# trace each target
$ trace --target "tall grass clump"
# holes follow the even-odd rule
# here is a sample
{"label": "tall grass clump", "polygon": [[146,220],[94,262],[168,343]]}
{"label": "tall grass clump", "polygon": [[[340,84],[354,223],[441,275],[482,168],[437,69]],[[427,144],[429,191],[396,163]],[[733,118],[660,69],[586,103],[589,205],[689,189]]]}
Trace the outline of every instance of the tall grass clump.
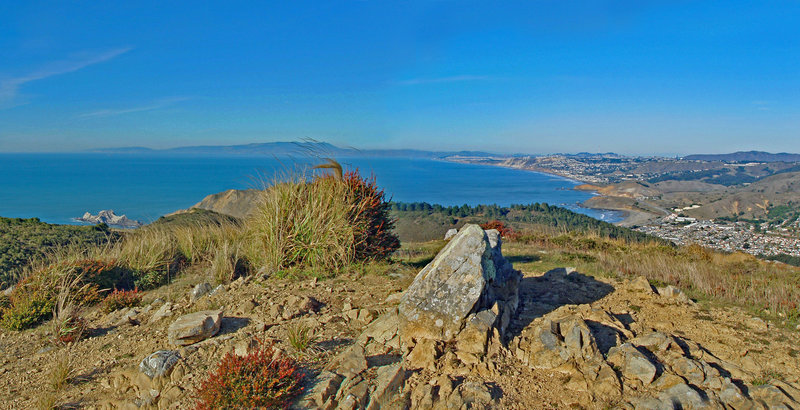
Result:
{"label": "tall grass clump", "polygon": [[213,248],[210,265],[210,269],[213,276],[218,284],[227,283],[247,273],[249,263],[244,257],[242,243],[238,241],[230,240],[222,240]]}
{"label": "tall grass clump", "polygon": [[255,268],[280,269],[296,266],[302,266],[335,270],[357,260],[386,258],[399,247],[399,241],[391,231],[393,223],[388,214],[390,205],[385,200],[383,192],[376,187],[374,179],[366,180],[356,172],[348,172],[341,177],[336,176],[316,176],[310,180],[300,177],[294,177],[285,182],[277,183],[263,191],[261,202],[246,225],[244,253]]}
{"label": "tall grass clump", "polygon": [[53,316],[51,324],[51,335],[53,343],[58,344],[65,344],[74,343],[82,338],[87,328],[86,320],[81,316],[81,307],[77,302],[77,298],[81,296],[92,284],[88,283],[81,284],[83,281],[83,271],[75,275],[65,275],[61,277],[59,286],[58,293],[53,311]]}
{"label": "tall grass clump", "polygon": [[278,269],[298,265],[305,265],[314,267],[335,268],[348,264],[355,258],[354,241],[356,230],[348,217],[353,211],[347,186],[337,179],[331,178],[318,178],[311,182],[307,182],[299,177],[293,180],[275,184],[264,191],[261,201],[248,224],[247,243],[247,257],[256,266]]}

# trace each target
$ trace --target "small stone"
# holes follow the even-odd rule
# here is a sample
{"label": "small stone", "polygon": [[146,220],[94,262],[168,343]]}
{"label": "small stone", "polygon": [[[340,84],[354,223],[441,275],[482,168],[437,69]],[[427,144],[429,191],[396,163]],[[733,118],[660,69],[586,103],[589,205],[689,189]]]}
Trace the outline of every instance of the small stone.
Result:
{"label": "small stone", "polygon": [[182,346],[195,343],[213,336],[219,331],[221,325],[223,313],[221,309],[213,311],[202,311],[182,316],[175,321],[168,329],[168,335],[169,341],[173,344]]}
{"label": "small stone", "polygon": [[638,290],[650,294],[654,293],[652,287],[646,277],[642,276],[639,276],[631,281],[631,289]]}
{"label": "small stone", "polygon": [[142,360],[139,367],[140,371],[152,379],[153,378],[169,375],[170,370],[180,361],[181,356],[177,351],[169,350],[160,350],[151,354]]}
{"label": "small stone", "polygon": [[154,323],[164,318],[172,315],[172,304],[168,302],[162,305],[150,318],[148,323]]}
{"label": "small stone", "polygon": [[190,301],[195,302],[213,290],[209,283],[203,283],[195,286],[190,293]]}
{"label": "small stone", "polygon": [[223,293],[226,290],[224,285],[221,284],[219,285],[209,292],[209,296],[214,296],[214,295]]}
{"label": "small stone", "polygon": [[444,237],[444,240],[448,241],[458,234],[458,230],[454,228],[450,228],[446,233]]}

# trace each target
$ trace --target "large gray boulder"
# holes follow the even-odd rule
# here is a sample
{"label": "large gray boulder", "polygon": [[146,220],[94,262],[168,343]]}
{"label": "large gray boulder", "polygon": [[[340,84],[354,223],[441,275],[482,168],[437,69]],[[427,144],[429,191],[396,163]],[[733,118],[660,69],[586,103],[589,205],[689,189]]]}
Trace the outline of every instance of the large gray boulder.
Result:
{"label": "large gray boulder", "polygon": [[181,346],[188,345],[198,342],[213,336],[219,331],[221,325],[223,314],[223,310],[212,310],[196,312],[182,316],[175,321],[168,329],[168,336],[170,343]]}
{"label": "large gray boulder", "polygon": [[521,276],[502,255],[500,236],[495,232],[487,232],[476,225],[466,225],[418,275],[403,296],[398,308],[401,343],[408,347],[415,345],[417,340],[425,339],[443,341],[454,341],[470,319],[480,311],[491,309],[497,317],[510,317],[518,306],[518,287]]}

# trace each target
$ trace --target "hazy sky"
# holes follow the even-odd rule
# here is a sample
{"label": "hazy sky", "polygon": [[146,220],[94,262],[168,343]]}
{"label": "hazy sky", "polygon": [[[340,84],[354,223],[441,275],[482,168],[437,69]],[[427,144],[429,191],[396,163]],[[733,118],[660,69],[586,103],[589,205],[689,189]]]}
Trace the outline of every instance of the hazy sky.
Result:
{"label": "hazy sky", "polygon": [[800,152],[800,1],[441,1],[185,1],[98,1],[68,2],[8,1],[0,2],[0,151],[58,151],[121,146],[166,147],[201,144],[232,144],[309,138],[363,148],[477,149],[534,153],[594,151],[630,153],[707,153],[751,149]]}

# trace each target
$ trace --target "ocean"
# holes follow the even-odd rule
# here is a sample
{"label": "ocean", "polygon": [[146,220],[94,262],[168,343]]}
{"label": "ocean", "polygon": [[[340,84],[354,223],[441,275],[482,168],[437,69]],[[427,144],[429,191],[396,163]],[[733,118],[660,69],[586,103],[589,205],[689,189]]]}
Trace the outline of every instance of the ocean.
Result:
{"label": "ocean", "polygon": [[[74,219],[88,211],[94,214],[101,210],[110,209],[121,215],[147,223],[165,214],[190,207],[208,195],[229,189],[259,188],[281,176],[315,162],[309,159],[280,159],[265,157],[209,157],[111,154],[0,154],[0,216],[23,218],[37,217],[48,223],[75,224]],[[618,212],[581,208],[579,203],[591,197],[591,193],[571,190],[578,182],[547,174],[491,166],[463,164],[434,160],[398,158],[339,158],[347,168],[358,168],[362,175],[374,175],[389,198],[397,201],[452,205],[498,204],[502,206],[543,202],[564,207],[609,222],[621,220]]]}

